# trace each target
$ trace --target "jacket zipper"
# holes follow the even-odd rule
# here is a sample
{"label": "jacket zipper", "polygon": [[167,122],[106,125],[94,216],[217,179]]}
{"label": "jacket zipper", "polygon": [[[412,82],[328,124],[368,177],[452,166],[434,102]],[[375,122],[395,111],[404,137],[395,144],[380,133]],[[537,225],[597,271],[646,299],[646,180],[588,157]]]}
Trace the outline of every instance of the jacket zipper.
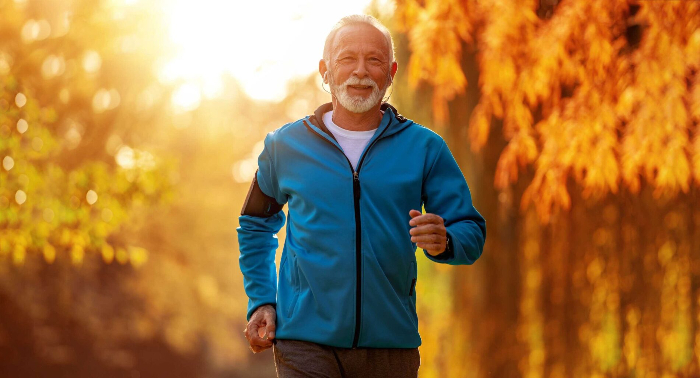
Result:
{"label": "jacket zipper", "polygon": [[360,208],[359,204],[360,196],[359,165],[357,170],[353,172],[353,185],[354,203],[356,232],[356,303],[355,326],[355,330],[353,339],[352,348],[356,348],[358,344],[360,327],[361,325],[361,297],[362,293],[361,286],[362,279],[361,272],[362,267],[361,250],[361,227]]}
{"label": "jacket zipper", "polygon": [[343,153],[347,160],[353,175],[353,190],[355,217],[356,233],[356,301],[355,328],[352,346],[353,349],[357,348],[359,338],[361,322],[361,298],[362,292],[361,281],[362,277],[361,272],[362,268],[361,243],[361,230],[360,207],[359,201],[360,199],[360,187],[359,172],[365,157],[371,148],[388,128],[388,125],[367,148],[361,157],[355,170],[350,161],[341,149],[314,130],[308,124],[304,119],[305,126],[319,137],[332,145]]}

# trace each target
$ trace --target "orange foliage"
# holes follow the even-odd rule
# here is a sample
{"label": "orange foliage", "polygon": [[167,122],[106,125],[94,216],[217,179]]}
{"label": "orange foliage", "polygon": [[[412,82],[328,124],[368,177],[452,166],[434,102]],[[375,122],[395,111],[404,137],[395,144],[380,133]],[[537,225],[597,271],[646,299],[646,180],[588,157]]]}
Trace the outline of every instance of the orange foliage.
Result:
{"label": "orange foliage", "polygon": [[397,1],[403,9],[399,23],[412,26],[408,31],[412,51],[421,51],[421,54],[412,54],[408,65],[409,83],[413,88],[421,81],[425,80],[434,85],[435,93],[433,104],[434,113],[441,119],[445,119],[447,114],[447,101],[452,100],[456,94],[462,93],[467,84],[466,78],[460,64],[462,51],[462,41],[471,42],[471,26],[469,14],[469,2],[465,5],[457,0],[425,0],[422,5],[416,0]]}
{"label": "orange foliage", "polygon": [[[433,86],[436,121],[447,121],[447,104],[468,85],[462,64],[462,45],[474,47],[479,68],[480,101],[470,116],[469,133],[472,149],[477,152],[486,144],[493,116],[503,121],[503,134],[508,144],[501,154],[495,178],[495,187],[502,189],[518,180],[518,171],[533,163],[536,172],[522,198],[522,208],[534,203],[542,220],[547,221],[553,209],[569,209],[570,199],[566,188],[567,178],[572,177],[582,186],[584,197],[617,193],[622,184],[635,193],[639,191],[643,180],[653,187],[655,196],[687,193],[693,181],[700,186],[700,11],[700,1],[663,2],[645,1],[560,1],[550,19],[540,19],[536,13],[540,2],[536,0],[423,1],[399,0],[397,4],[398,25],[408,36],[412,52],[409,64],[411,85],[426,82]],[[639,31],[638,41],[632,34]]]}

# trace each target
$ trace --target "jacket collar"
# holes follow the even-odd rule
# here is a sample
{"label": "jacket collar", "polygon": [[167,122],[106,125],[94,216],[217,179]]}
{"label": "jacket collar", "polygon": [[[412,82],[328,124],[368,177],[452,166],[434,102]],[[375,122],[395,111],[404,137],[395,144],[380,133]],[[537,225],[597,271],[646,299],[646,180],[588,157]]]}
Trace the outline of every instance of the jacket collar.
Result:
{"label": "jacket collar", "polygon": [[[388,103],[382,103],[380,109],[384,112],[384,116],[373,139],[379,136],[379,135],[386,136],[393,134],[414,123],[400,114],[394,107]],[[326,134],[335,141],[335,137],[333,135],[327,128],[323,121],[323,114],[334,109],[331,101],[318,107],[313,114],[307,117],[308,121]]]}

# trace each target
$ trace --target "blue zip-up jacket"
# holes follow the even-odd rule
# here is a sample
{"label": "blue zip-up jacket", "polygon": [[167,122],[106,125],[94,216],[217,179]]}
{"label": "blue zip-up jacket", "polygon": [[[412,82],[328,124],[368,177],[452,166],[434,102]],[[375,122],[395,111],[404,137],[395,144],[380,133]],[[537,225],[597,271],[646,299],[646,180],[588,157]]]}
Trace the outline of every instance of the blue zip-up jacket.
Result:
{"label": "blue zip-up jacket", "polygon": [[[427,259],[446,264],[473,264],[481,255],[486,235],[485,220],[473,206],[470,191],[462,173],[443,139],[432,131],[401,116],[388,104],[382,104],[383,118],[354,170],[335,139],[322,122],[322,114],[333,109],[331,103],[321,106],[313,115],[285,125],[266,135],[263,152],[259,155],[256,177],[261,191],[281,205],[288,204],[287,215],[281,210],[267,218],[248,215],[240,215],[238,233],[240,252],[239,261],[249,302],[247,318],[261,305],[271,304],[276,306],[276,338],[302,340],[338,347],[414,348],[421,344],[416,311],[416,244],[411,241],[409,210],[424,207],[426,212],[442,216],[451,241],[451,249],[435,257],[425,253]],[[287,218],[286,238],[281,258],[278,283],[276,277],[275,252],[278,245],[276,235]]]}

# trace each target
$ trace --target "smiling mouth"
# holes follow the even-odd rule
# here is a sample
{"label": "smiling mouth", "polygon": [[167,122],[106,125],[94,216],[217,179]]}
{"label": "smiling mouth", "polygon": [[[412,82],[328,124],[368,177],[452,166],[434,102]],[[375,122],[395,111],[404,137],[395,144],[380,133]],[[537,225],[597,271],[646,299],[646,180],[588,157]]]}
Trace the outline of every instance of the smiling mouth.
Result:
{"label": "smiling mouth", "polygon": [[363,85],[349,85],[349,87],[356,89],[361,89],[359,90],[366,89],[371,89],[372,87],[373,86]]}

